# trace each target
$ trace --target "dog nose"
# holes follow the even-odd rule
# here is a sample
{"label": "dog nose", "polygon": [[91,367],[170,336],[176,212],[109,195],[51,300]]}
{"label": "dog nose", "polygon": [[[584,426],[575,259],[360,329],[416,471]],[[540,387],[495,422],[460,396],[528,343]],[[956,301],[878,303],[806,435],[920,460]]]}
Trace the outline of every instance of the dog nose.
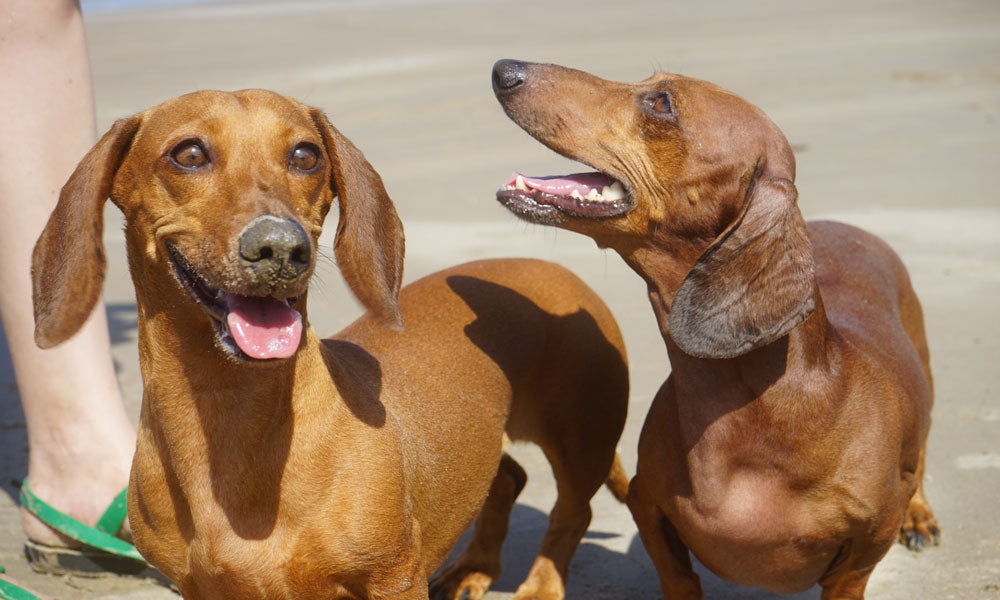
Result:
{"label": "dog nose", "polygon": [[300,224],[293,220],[269,216],[261,216],[250,223],[240,236],[239,251],[241,262],[258,272],[264,270],[280,279],[293,279],[299,276],[309,267],[311,255],[310,241],[305,231]]}
{"label": "dog nose", "polygon": [[496,62],[493,67],[492,77],[493,87],[495,94],[506,93],[510,92],[525,82],[526,78],[525,64],[520,61],[508,59],[503,59]]}

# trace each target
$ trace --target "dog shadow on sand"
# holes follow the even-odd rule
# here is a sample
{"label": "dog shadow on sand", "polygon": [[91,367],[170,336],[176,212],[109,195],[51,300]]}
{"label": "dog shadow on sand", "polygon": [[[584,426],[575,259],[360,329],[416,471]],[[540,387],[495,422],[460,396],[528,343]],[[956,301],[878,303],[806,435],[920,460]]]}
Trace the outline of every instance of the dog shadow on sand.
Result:
{"label": "dog shadow on sand", "polygon": [[[589,529],[577,550],[571,563],[566,597],[587,600],[658,600],[662,598],[655,570],[635,530],[631,529],[624,533]],[[486,600],[495,600],[512,595],[528,573],[548,524],[548,514],[533,507],[518,503],[511,513],[509,532],[504,544],[502,556],[503,572],[492,586]],[[817,587],[796,595],[783,595],[735,585],[719,579],[697,561],[694,568],[701,578],[705,597],[714,600],[819,600],[821,590]],[[629,535],[631,539],[626,553],[608,549],[599,541]],[[471,528],[462,535],[445,564],[453,560],[467,544],[471,533]]]}

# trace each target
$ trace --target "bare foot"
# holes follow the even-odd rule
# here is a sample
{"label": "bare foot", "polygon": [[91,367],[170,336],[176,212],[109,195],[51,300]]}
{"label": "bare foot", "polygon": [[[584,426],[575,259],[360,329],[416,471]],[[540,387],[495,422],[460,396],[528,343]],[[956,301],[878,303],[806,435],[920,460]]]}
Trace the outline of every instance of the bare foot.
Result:
{"label": "bare foot", "polygon": [[[103,432],[103,439],[96,440],[69,442],[65,445],[53,442],[37,452],[30,453],[29,484],[34,495],[54,508],[88,525],[94,525],[115,498],[127,485],[132,456],[134,452],[134,434],[129,426],[117,428],[117,437],[111,431]],[[77,543],[58,533],[22,507],[21,512],[23,529],[28,539],[43,545],[75,547]],[[130,532],[126,521],[123,528],[127,540]]]}

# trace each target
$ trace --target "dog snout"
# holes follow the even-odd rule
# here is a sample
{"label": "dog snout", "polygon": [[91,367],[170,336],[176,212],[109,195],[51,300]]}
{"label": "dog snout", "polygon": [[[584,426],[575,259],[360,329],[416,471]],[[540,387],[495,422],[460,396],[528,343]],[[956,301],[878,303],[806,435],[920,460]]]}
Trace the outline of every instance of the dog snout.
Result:
{"label": "dog snout", "polygon": [[493,67],[492,78],[494,92],[498,95],[511,92],[526,82],[526,74],[525,63],[516,60],[508,59],[503,59],[496,62]]}
{"label": "dog snout", "polygon": [[301,225],[294,220],[269,216],[262,216],[250,223],[240,235],[239,246],[240,262],[256,273],[281,280],[291,280],[297,278],[309,268],[311,256],[310,239]]}

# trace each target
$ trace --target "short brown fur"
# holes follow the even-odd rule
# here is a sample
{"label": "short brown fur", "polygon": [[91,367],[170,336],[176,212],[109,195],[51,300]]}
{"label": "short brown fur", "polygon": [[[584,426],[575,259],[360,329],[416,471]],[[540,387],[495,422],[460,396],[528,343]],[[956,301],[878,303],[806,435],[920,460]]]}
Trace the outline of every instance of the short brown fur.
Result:
{"label": "short brown fur", "polygon": [[824,600],[862,598],[869,574],[898,537],[914,548],[938,539],[939,529],[921,488],[932,397],[929,357],[920,306],[901,261],[883,241],[857,228],[833,222],[804,222],[796,204],[794,155],[780,130],[754,105],[708,82],[662,73],[637,84],[620,84],[560,66],[500,61],[494,68],[494,89],[507,114],[526,131],[555,150],[622,181],[631,194],[631,210],[620,216],[597,218],[549,214],[536,220],[584,233],[619,254],[645,280],[671,363],[671,373],[655,398],[641,434],[637,474],[630,484],[629,504],[668,599],[703,597],[699,581],[692,569],[689,549],[712,571],[734,582],[789,593],[820,583]]}
{"label": "short brown fur", "polygon": [[[43,347],[60,343],[77,330],[98,299],[104,274],[101,211],[108,196],[123,212],[130,269],[136,289],[144,395],[128,502],[136,546],[190,598],[293,599],[428,598],[428,580],[465,528],[479,515],[470,547],[432,582],[436,598],[481,597],[500,570],[500,549],[511,510],[526,474],[503,450],[505,437],[539,443],[554,467],[558,496],[538,558],[517,597],[562,599],[568,563],[590,520],[590,498],[605,480],[623,499],[628,486],[614,450],[625,419],[628,387],[624,345],[612,315],[591,290],[562,267],[535,260],[493,260],[465,264],[425,277],[401,290],[403,230],[380,178],[353,144],[330,125],[322,113],[274,93],[248,89],[237,93],[201,92],[183,96],[116,123],[84,159],[67,184],[34,254],[36,338]],[[308,325],[292,358],[260,362],[225,351],[209,316],[180,285],[170,257],[180,253],[205,282],[234,293],[290,298],[307,323],[306,293],[324,217],[338,195],[340,216],[334,250],[347,282],[370,311],[334,338],[320,340]],[[293,281],[263,281],[241,267],[236,256],[239,233],[260,214],[294,220],[307,232],[312,252],[308,269]],[[211,165],[189,173],[170,162],[171,149],[188,138],[201,140]],[[313,173],[291,172],[288,153],[301,141],[319,150],[320,167]]]}

